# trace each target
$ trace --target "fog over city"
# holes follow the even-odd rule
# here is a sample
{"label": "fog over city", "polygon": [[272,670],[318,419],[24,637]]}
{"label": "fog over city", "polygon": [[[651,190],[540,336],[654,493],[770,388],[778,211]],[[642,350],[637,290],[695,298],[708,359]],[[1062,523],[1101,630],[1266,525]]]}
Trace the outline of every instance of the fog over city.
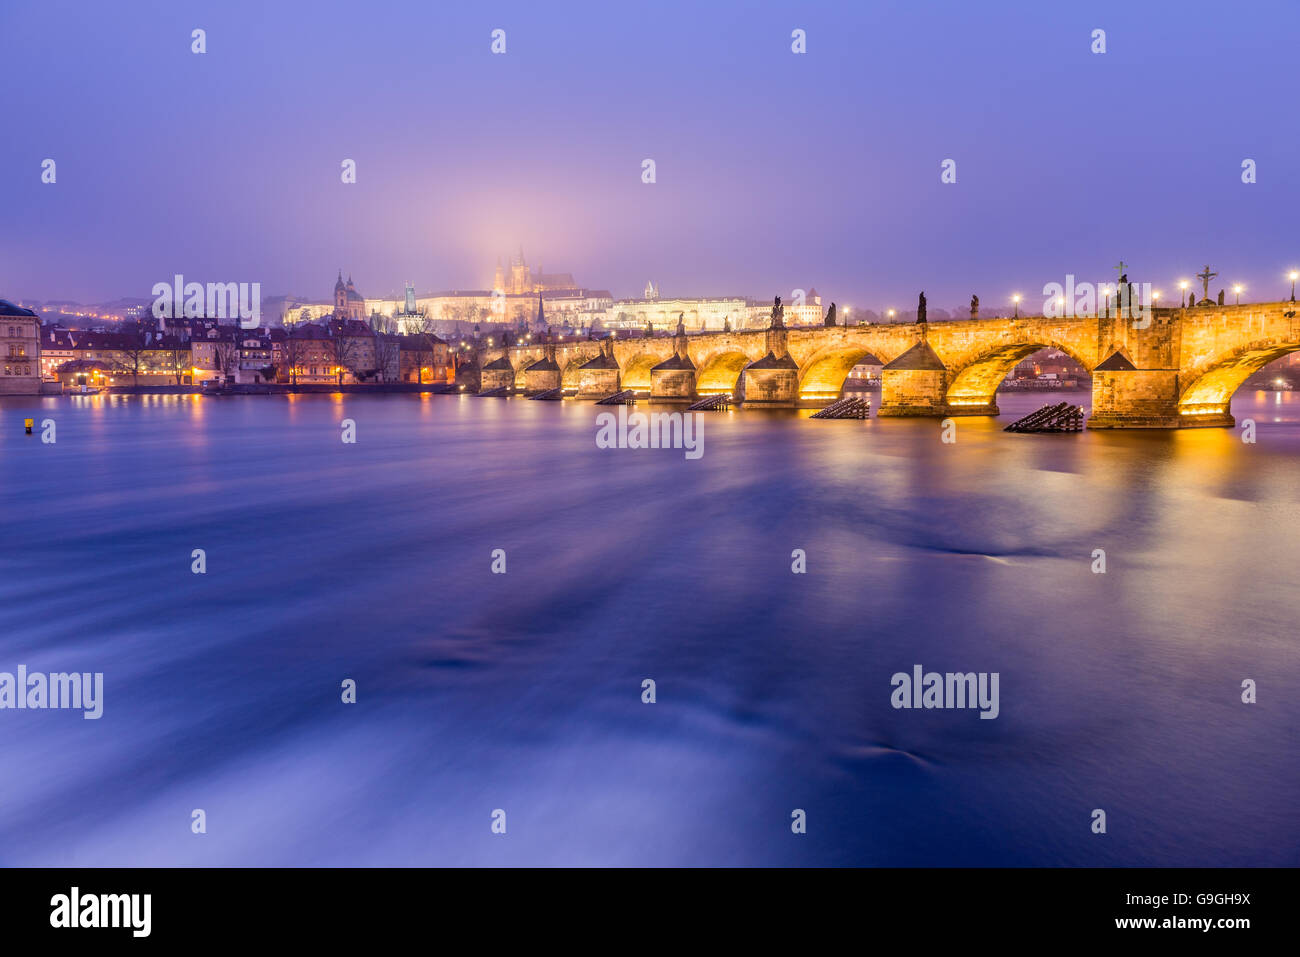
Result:
{"label": "fog over city", "polygon": [[[651,278],[667,296],[768,296],[815,285],[827,299],[871,310],[912,309],[922,288],[935,308],[960,311],[974,293],[989,312],[1009,308],[1013,293],[1038,312],[1043,285],[1071,274],[1096,283],[1115,279],[1119,257],[1132,264],[1132,277],[1168,291],[1208,261],[1257,299],[1280,299],[1294,258],[1289,211],[1297,207],[1300,131],[1275,104],[1293,89],[1290,49],[1300,27],[1300,6],[1280,0],[1253,4],[1244,16],[1171,15],[1163,5],[947,4],[920,18],[905,5],[843,5],[793,10],[775,3],[704,6],[673,0],[654,8],[503,3],[491,11],[409,2],[368,9],[326,0],[305,16],[289,7],[242,0],[217,4],[146,3],[129,19],[113,6],[7,2],[0,10],[9,73],[33,81],[0,85],[9,146],[0,153],[0,193],[9,227],[0,238],[0,296],[97,302],[141,296],[174,274],[261,283],[265,295],[325,296],[340,267],[370,296],[400,296],[407,280],[421,292],[488,287],[496,260],[524,245],[532,261],[620,297],[637,296]],[[1105,56],[1090,52],[1089,31],[1110,27]],[[206,30],[206,54],[193,56],[188,38],[197,25]],[[506,54],[489,55],[490,30],[505,29]],[[804,30],[808,55],[789,55],[793,28]],[[43,160],[57,162],[57,182],[42,183]],[[343,161],[355,161],[355,183],[340,181]],[[1256,182],[1242,183],[1244,160],[1257,164]],[[655,161],[655,182],[642,182],[644,160]],[[944,161],[953,161],[955,182],[941,182]]]}

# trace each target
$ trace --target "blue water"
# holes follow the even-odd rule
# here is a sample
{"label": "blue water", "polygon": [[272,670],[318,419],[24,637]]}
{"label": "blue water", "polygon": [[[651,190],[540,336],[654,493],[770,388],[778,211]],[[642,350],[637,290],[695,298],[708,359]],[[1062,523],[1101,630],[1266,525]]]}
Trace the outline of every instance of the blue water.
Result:
{"label": "blue water", "polygon": [[[952,445],[932,420],[806,421],[806,413],[711,413],[698,461],[676,450],[597,449],[593,405],[425,396],[31,398],[0,401],[1,670],[104,672],[104,717],[93,722],[72,711],[0,710],[0,863],[15,865],[831,864],[836,865],[1300,865],[1298,804],[1300,488],[1300,394],[1239,394],[1233,413],[1257,420],[1255,445],[1233,430],[1020,436],[999,429],[1049,398],[1002,395],[1002,419],[961,419]],[[894,710],[890,677],[913,668],[1000,673],[1000,716],[982,721],[974,710]],[[56,420],[56,444],[21,434],[23,416]],[[1242,679],[1258,682],[1258,704],[1240,702]],[[342,418],[356,421],[357,443],[340,442]],[[206,550],[207,574],[190,572],[194,548]],[[791,833],[792,810],[807,812],[807,834]],[[793,549],[806,550],[807,574],[791,573]],[[641,703],[642,679],[656,681],[657,703]],[[342,704],[340,684],[356,680],[357,704]],[[1091,573],[1095,548],[1106,549],[1107,574]],[[206,812],[207,833],[191,833],[192,810]],[[493,810],[506,811],[506,834],[491,833]],[[1090,832],[1096,808],[1107,812],[1107,833]],[[506,550],[506,574],[489,570],[496,548]]]}

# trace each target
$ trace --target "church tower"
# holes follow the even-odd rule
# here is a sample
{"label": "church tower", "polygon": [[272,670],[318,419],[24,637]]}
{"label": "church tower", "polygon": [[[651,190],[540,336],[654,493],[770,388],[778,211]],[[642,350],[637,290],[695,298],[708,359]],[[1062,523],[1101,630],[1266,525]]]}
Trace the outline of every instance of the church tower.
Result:
{"label": "church tower", "polygon": [[344,281],[340,269],[334,290],[334,314],[336,318],[365,320],[365,298],[358,292],[350,276]]}
{"label": "church tower", "polygon": [[529,294],[533,291],[530,273],[529,269],[524,258],[522,244],[519,249],[518,257],[511,262],[511,276],[509,293],[516,295]]}

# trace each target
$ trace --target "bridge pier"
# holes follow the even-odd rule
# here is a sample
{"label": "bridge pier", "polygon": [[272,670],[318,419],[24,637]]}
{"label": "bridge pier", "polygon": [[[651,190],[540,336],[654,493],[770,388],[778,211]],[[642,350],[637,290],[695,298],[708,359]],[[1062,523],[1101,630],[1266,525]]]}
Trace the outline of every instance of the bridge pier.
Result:
{"label": "bridge pier", "polygon": [[696,366],[689,356],[689,341],[685,332],[683,320],[679,319],[674,342],[674,354],[650,369],[651,380],[650,396],[652,401],[689,404],[695,400],[697,383]]}
{"label": "bridge pier", "polygon": [[690,404],[696,397],[696,369],[689,357],[675,355],[651,368],[651,384],[650,397],[652,401],[658,402]]}
{"label": "bridge pier", "polygon": [[1092,410],[1087,422],[1088,429],[1177,428],[1187,426],[1232,424],[1230,415],[1226,424],[1218,416],[1207,416],[1204,421],[1187,422],[1180,414],[1178,403],[1178,369],[1139,369],[1119,350],[1094,368],[1092,379]]}
{"label": "bridge pier", "polygon": [[743,400],[741,404],[745,407],[762,407],[795,408],[799,402],[798,366],[788,354],[779,359],[770,354],[746,366],[743,372]]}
{"label": "bridge pier", "polygon": [[742,407],[762,407],[793,408],[799,406],[799,365],[788,352],[788,333],[781,318],[774,318],[772,327],[765,332],[766,354],[758,360],[748,363],[741,375]]}
{"label": "bridge pier", "polygon": [[483,366],[480,372],[479,391],[484,392],[499,388],[513,389],[515,385],[516,373],[514,367],[510,361],[508,351],[503,351],[501,357]]}
{"label": "bridge pier", "polygon": [[525,390],[528,395],[560,388],[562,384],[562,372],[555,358],[556,349],[554,343],[546,343],[544,357],[529,365],[524,371]]}
{"label": "bridge pier", "polygon": [[617,392],[621,389],[619,366],[613,355],[613,344],[612,339],[607,338],[602,342],[600,355],[579,366],[577,394],[578,399],[599,399]]}
{"label": "bridge pier", "polygon": [[997,414],[968,409],[955,413],[951,412],[947,399],[947,391],[950,384],[948,370],[928,343],[923,340],[883,367],[881,400],[877,415],[881,417],[944,417],[951,414]]}

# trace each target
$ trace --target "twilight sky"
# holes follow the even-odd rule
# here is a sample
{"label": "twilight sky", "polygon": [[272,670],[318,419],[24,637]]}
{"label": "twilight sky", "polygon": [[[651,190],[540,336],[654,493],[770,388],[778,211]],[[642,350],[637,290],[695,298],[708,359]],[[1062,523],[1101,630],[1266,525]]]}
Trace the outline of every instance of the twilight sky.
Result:
{"label": "twilight sky", "polygon": [[[1210,291],[1242,281],[1246,300],[1287,296],[1286,270],[1300,266],[1300,128],[1299,5],[1295,0],[1084,2],[925,0],[861,3],[568,3],[314,2],[310,3],[3,0],[0,17],[5,54],[0,106],[7,136],[0,158],[0,297],[91,301],[148,295],[158,280],[261,281],[264,296],[287,293],[328,298],[340,266],[367,296],[388,295],[410,279],[420,291],[487,287],[497,256],[523,246],[530,262],[626,297],[654,278],[666,295],[782,295],[815,285],[826,298],[864,308],[912,308],[922,288],[934,308],[964,305],[972,292],[996,310],[1017,291],[1036,312],[1046,281],[1113,281],[1118,257],[1133,265],[1129,276],[1175,294],[1176,282],[1211,262],[1221,274]],[[507,54],[490,54],[490,31],[506,29]],[[193,28],[207,30],[207,54],[190,53]],[[343,159],[357,161],[357,184],[339,182]],[[807,54],[790,52],[792,29],[807,31]],[[1090,53],[1092,29],[1106,30],[1106,54]],[[940,183],[940,164],[955,159],[957,184]],[[657,183],[641,183],[642,159],[656,160]],[[1256,160],[1258,183],[1241,183],[1243,159]],[[41,161],[57,161],[57,183],[41,183]]]}

